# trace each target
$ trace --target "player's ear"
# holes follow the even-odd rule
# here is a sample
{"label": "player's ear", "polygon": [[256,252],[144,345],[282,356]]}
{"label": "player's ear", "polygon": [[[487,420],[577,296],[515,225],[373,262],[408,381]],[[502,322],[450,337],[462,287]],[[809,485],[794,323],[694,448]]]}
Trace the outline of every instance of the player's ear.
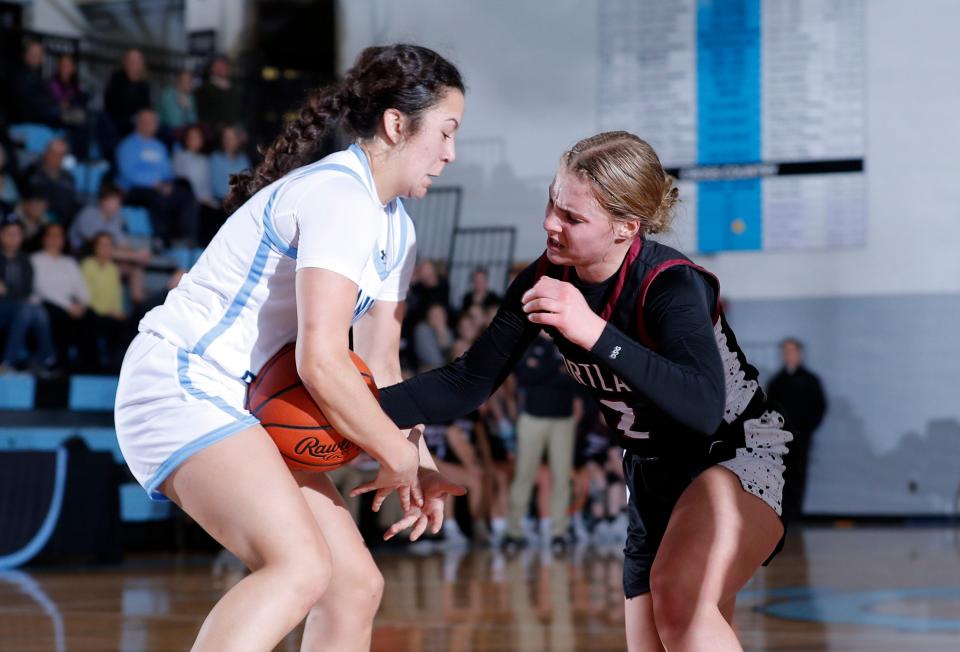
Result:
{"label": "player's ear", "polygon": [[631,239],[639,233],[640,224],[639,220],[631,220],[627,221],[623,220],[614,220],[613,225],[614,232],[618,240],[624,240]]}
{"label": "player's ear", "polygon": [[386,109],[381,117],[382,126],[386,140],[392,144],[399,144],[406,134],[408,118],[400,111],[393,108]]}

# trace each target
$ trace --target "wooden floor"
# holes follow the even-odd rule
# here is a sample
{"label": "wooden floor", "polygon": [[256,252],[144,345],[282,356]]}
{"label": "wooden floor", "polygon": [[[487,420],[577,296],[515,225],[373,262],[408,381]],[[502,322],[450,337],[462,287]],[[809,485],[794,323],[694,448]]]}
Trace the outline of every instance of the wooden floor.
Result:
{"label": "wooden floor", "polygon": [[[960,528],[878,528],[844,529],[808,527],[793,532],[785,551],[745,589],[738,602],[736,624],[746,650],[860,650],[878,652],[960,651]],[[621,560],[616,550],[583,549],[558,556],[536,550],[505,556],[486,550],[425,550],[417,552],[384,552],[377,555],[387,581],[386,595],[376,623],[373,650],[397,652],[517,650],[600,651],[624,649],[622,627]],[[146,558],[129,560],[120,567],[73,569],[30,569],[26,572],[0,573],[0,649],[4,652],[36,651],[187,650],[212,603],[241,576],[235,567],[214,567],[212,558]],[[299,650],[297,631],[276,649]]]}

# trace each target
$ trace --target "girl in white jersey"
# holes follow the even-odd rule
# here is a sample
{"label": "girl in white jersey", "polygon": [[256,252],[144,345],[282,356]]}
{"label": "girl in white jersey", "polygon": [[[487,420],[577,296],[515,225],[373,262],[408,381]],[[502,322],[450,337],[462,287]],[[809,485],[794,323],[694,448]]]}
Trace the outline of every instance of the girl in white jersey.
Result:
{"label": "girl in white jersey", "polygon": [[[201,627],[194,650],[270,650],[308,614],[302,649],[367,650],[384,582],[333,484],[322,474],[289,472],[271,439],[244,406],[246,384],[282,345],[295,339],[297,368],[302,380],[333,426],[381,462],[377,479],[364,490],[376,489],[375,510],[389,492],[397,489],[405,510],[421,513],[412,538],[429,526],[440,529],[444,495],[463,491],[438,474],[423,444],[406,438],[383,413],[348,356],[348,331],[353,324],[355,347],[383,386],[401,380],[398,353],[403,304],[415,257],[415,233],[399,197],[421,197],[454,156],[454,136],[462,119],[465,87],[456,68],[433,51],[414,45],[366,48],[339,87],[315,91],[269,149],[256,170],[234,177],[227,203],[234,212],[164,304],[146,315],[124,360],[114,412],[118,438],[130,470],[153,498],[173,500],[253,571],[219,600]],[[350,148],[316,161],[315,152],[323,136],[338,124],[357,139]]]}

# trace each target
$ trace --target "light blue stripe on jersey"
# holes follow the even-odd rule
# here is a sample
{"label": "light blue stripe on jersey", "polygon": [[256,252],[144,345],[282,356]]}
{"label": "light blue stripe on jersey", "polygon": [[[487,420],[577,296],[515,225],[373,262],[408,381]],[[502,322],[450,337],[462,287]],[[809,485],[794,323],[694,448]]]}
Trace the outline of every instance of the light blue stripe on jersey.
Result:
{"label": "light blue stripe on jersey", "polygon": [[252,264],[245,281],[222,319],[197,342],[190,352],[202,356],[211,343],[235,322],[259,281],[264,271],[271,245],[268,237],[265,233],[257,250]]}
{"label": "light blue stripe on jersey", "polygon": [[348,148],[359,160],[364,169],[367,179],[369,183],[368,187],[372,192],[374,186],[370,164],[365,152],[356,144],[351,144]]}
{"label": "light blue stripe on jersey", "polygon": [[191,456],[217,442],[260,422],[254,415],[248,415],[241,419],[224,425],[188,443],[176,451],[162,463],[158,469],[146,484],[145,489],[152,500],[159,501],[169,501],[167,497],[159,491],[160,485],[166,480],[169,475]]}
{"label": "light blue stripe on jersey", "polygon": [[358,292],[357,300],[354,313],[353,314],[352,323],[355,323],[358,319],[364,315],[375,302],[375,299],[368,297],[364,294],[361,288]]}
{"label": "light blue stripe on jersey", "polygon": [[233,418],[240,420],[246,419],[251,415],[245,414],[231,406],[224,400],[219,397],[209,395],[193,385],[188,375],[189,367],[189,353],[183,349],[178,349],[178,375],[180,384],[186,391],[197,399],[209,402]]}

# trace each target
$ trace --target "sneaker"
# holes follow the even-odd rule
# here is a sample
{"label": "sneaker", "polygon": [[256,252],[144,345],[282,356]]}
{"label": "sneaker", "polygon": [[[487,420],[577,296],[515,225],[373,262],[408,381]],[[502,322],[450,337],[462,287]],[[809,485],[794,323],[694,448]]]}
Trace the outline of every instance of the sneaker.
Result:
{"label": "sneaker", "polygon": [[555,553],[560,553],[565,552],[568,546],[568,542],[565,537],[557,536],[553,536],[550,542],[550,550]]}
{"label": "sneaker", "polygon": [[510,552],[525,549],[528,545],[528,540],[524,537],[515,537],[507,535],[509,536],[504,537],[502,543],[502,547],[505,551]]}

